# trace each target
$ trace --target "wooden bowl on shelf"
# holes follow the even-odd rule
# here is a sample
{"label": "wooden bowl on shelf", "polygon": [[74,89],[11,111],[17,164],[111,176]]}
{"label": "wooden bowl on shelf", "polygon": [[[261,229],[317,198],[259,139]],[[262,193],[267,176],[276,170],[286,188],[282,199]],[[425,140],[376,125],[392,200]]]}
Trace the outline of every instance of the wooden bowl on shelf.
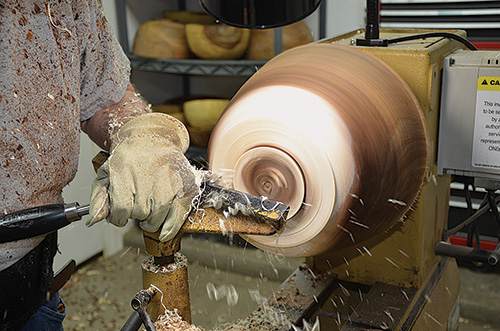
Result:
{"label": "wooden bowl on shelf", "polygon": [[200,128],[208,128],[212,129],[214,127],[225,108],[228,105],[229,101],[228,99],[221,99],[212,98],[208,99],[195,99],[184,102],[183,107],[184,114],[187,122],[190,126]]}
{"label": "wooden bowl on shelf", "polygon": [[181,104],[160,104],[158,105],[152,105],[152,111],[154,112],[158,112],[167,114],[177,119],[183,123],[185,125],[187,124],[184,113],[183,113]]}
{"label": "wooden bowl on shelf", "polygon": [[153,20],[147,21],[140,25],[135,37],[132,53],[135,55],[152,58],[189,58],[190,54],[186,40],[184,24],[178,23],[168,19],[155,19]]}
{"label": "wooden bowl on shelf", "polygon": [[221,60],[240,59],[244,54],[248,47],[250,39],[250,30],[241,28],[234,27],[220,23],[207,25],[193,23],[185,25],[186,29],[186,39],[190,51],[201,59],[214,60]]}
{"label": "wooden bowl on shelf", "polygon": [[210,126],[209,128],[205,127],[206,128],[200,127],[192,127],[188,126],[187,128],[190,135],[191,144],[195,145],[196,146],[206,148],[208,145],[209,140],[212,132],[212,128]]}
{"label": "wooden bowl on shelf", "polygon": [[[276,55],[275,50],[275,29],[256,29],[251,31],[251,35],[248,49],[245,56],[247,59],[264,60],[271,59]],[[311,31],[303,21],[300,21],[283,27],[281,31],[282,37],[282,51],[288,50],[294,47],[310,43],[314,40]]]}

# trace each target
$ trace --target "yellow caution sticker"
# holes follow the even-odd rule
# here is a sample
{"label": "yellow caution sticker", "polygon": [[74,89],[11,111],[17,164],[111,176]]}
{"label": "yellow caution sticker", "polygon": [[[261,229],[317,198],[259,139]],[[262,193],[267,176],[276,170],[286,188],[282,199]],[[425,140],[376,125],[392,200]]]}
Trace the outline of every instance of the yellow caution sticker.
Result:
{"label": "yellow caution sticker", "polygon": [[472,167],[500,169],[500,77],[480,76],[478,82],[476,96],[476,105],[472,162]]}
{"label": "yellow caution sticker", "polygon": [[480,91],[499,91],[500,93],[500,77],[499,77],[482,76],[478,78],[477,90]]}

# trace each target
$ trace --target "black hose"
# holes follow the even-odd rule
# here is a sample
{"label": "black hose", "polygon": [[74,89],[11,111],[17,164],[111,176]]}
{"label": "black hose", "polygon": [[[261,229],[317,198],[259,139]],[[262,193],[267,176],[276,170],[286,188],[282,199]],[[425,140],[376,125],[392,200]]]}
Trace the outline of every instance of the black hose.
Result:
{"label": "black hose", "polygon": [[[455,234],[470,224],[475,222],[479,217],[486,213],[490,209],[490,205],[486,205],[477,210],[473,215],[469,217],[464,221],[453,228],[444,232],[443,235],[444,240],[446,240],[451,236]],[[494,200],[495,207],[500,201],[500,196]]]}
{"label": "black hose", "polygon": [[141,317],[137,311],[133,311],[132,313],[124,325],[121,329],[121,331],[137,331],[141,327],[142,323]]}
{"label": "black hose", "polygon": [[[473,247],[474,240],[476,241],[476,245],[479,249],[480,248],[479,233],[477,225],[478,224],[478,220],[476,220],[476,221],[469,225],[467,233],[467,246],[469,247]],[[466,181],[464,184],[465,198],[467,206],[468,217],[470,217],[474,214],[474,210],[472,204],[472,200],[471,193],[469,189],[469,185]],[[486,202],[487,201],[483,200],[482,204],[483,206]]]}
{"label": "black hose", "polygon": [[497,206],[495,204],[495,190],[488,190],[487,196],[488,202],[492,212],[493,216],[499,227],[500,227],[500,214],[499,214]]}
{"label": "black hose", "polygon": [[464,38],[458,35],[449,32],[439,31],[434,32],[430,32],[411,35],[393,38],[388,39],[389,44],[397,43],[405,41],[420,39],[430,38],[437,37],[443,37],[453,39],[460,42],[470,49],[474,51],[478,50],[471,42]]}
{"label": "black hose", "polygon": [[464,188],[465,194],[465,198],[467,206],[468,217],[472,216],[474,213],[471,194],[467,183],[464,183],[465,187]]}

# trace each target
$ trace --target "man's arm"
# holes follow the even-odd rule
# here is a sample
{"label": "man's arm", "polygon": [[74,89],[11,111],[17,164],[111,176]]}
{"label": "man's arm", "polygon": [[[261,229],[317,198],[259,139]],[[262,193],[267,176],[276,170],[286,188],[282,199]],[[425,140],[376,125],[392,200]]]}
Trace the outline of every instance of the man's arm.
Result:
{"label": "man's arm", "polygon": [[110,158],[99,168],[92,187],[90,206],[90,216],[86,225],[91,225],[104,219],[118,226],[124,226],[129,219],[137,219],[143,231],[154,232],[161,228],[160,241],[166,241],[172,239],[180,229],[190,210],[193,198],[198,194],[203,174],[190,165],[184,154],[189,146],[189,134],[182,123],[169,115],[158,113],[150,113],[148,105],[135,91],[130,83],[124,95],[118,103],[97,112],[88,120],[82,122],[82,129],[102,148],[111,152]]}
{"label": "man's arm", "polygon": [[127,122],[139,116],[150,112],[150,108],[146,101],[137,93],[131,83],[129,83],[122,99],[117,103],[107,108],[101,110],[95,113],[94,116],[87,120],[82,122],[81,126],[83,131],[100,147],[109,152],[111,145],[111,137]]}

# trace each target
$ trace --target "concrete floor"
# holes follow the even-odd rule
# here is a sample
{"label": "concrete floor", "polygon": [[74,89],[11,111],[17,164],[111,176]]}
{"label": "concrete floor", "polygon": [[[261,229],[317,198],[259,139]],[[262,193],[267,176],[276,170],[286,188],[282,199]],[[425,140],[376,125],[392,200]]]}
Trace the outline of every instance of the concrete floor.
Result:
{"label": "concrete floor", "polygon": [[[190,292],[197,295],[191,295],[192,324],[208,329],[244,318],[257,307],[257,303],[271,294],[304,259],[284,259],[253,249],[232,248],[228,245],[206,240],[193,239],[189,237],[183,239],[181,252],[189,258],[189,269]],[[147,256],[144,251],[141,232],[132,230],[125,239],[129,248],[120,253],[110,257],[100,257],[80,267],[60,292],[67,307],[67,317],[64,323],[65,330],[119,330],[133,311],[130,305],[131,298],[142,288],[142,276],[140,264]],[[213,295],[214,291],[222,291],[222,287],[233,295],[215,300]],[[245,270],[245,273],[228,272],[227,270]]]}
{"label": "concrete floor", "polygon": [[[233,246],[204,239],[183,238],[182,251],[189,259],[189,275],[193,324],[208,329],[243,318],[255,309],[259,300],[270,295],[273,291],[304,259],[287,258],[271,255],[258,250]],[[130,300],[142,287],[140,264],[146,256],[143,250],[141,231],[132,230],[125,239],[128,249],[110,257],[100,257],[80,267],[60,292],[67,305],[67,317],[64,322],[65,330],[116,330],[121,328],[131,313]],[[460,331],[500,330],[500,276],[499,272],[479,273],[460,267],[460,277],[462,285]],[[223,289],[230,289],[231,296],[214,299],[213,292]]]}
{"label": "concrete floor", "polygon": [[[67,317],[64,324],[65,330],[118,330],[122,327],[132,311],[130,304],[131,299],[142,287],[140,264],[145,257],[144,253],[130,250],[109,258],[101,257],[78,270],[75,276],[61,291],[61,295],[67,306]],[[190,290],[198,295],[192,297],[191,302],[193,323],[211,330],[215,326],[237,320],[246,316],[256,307],[256,299],[260,296],[267,297],[279,283],[263,278],[248,276],[212,269],[192,263],[189,267],[190,285]],[[229,288],[233,285],[238,297],[233,296],[229,302],[226,297],[218,301],[209,298],[207,288],[211,288],[211,283],[217,291],[223,287]]]}

